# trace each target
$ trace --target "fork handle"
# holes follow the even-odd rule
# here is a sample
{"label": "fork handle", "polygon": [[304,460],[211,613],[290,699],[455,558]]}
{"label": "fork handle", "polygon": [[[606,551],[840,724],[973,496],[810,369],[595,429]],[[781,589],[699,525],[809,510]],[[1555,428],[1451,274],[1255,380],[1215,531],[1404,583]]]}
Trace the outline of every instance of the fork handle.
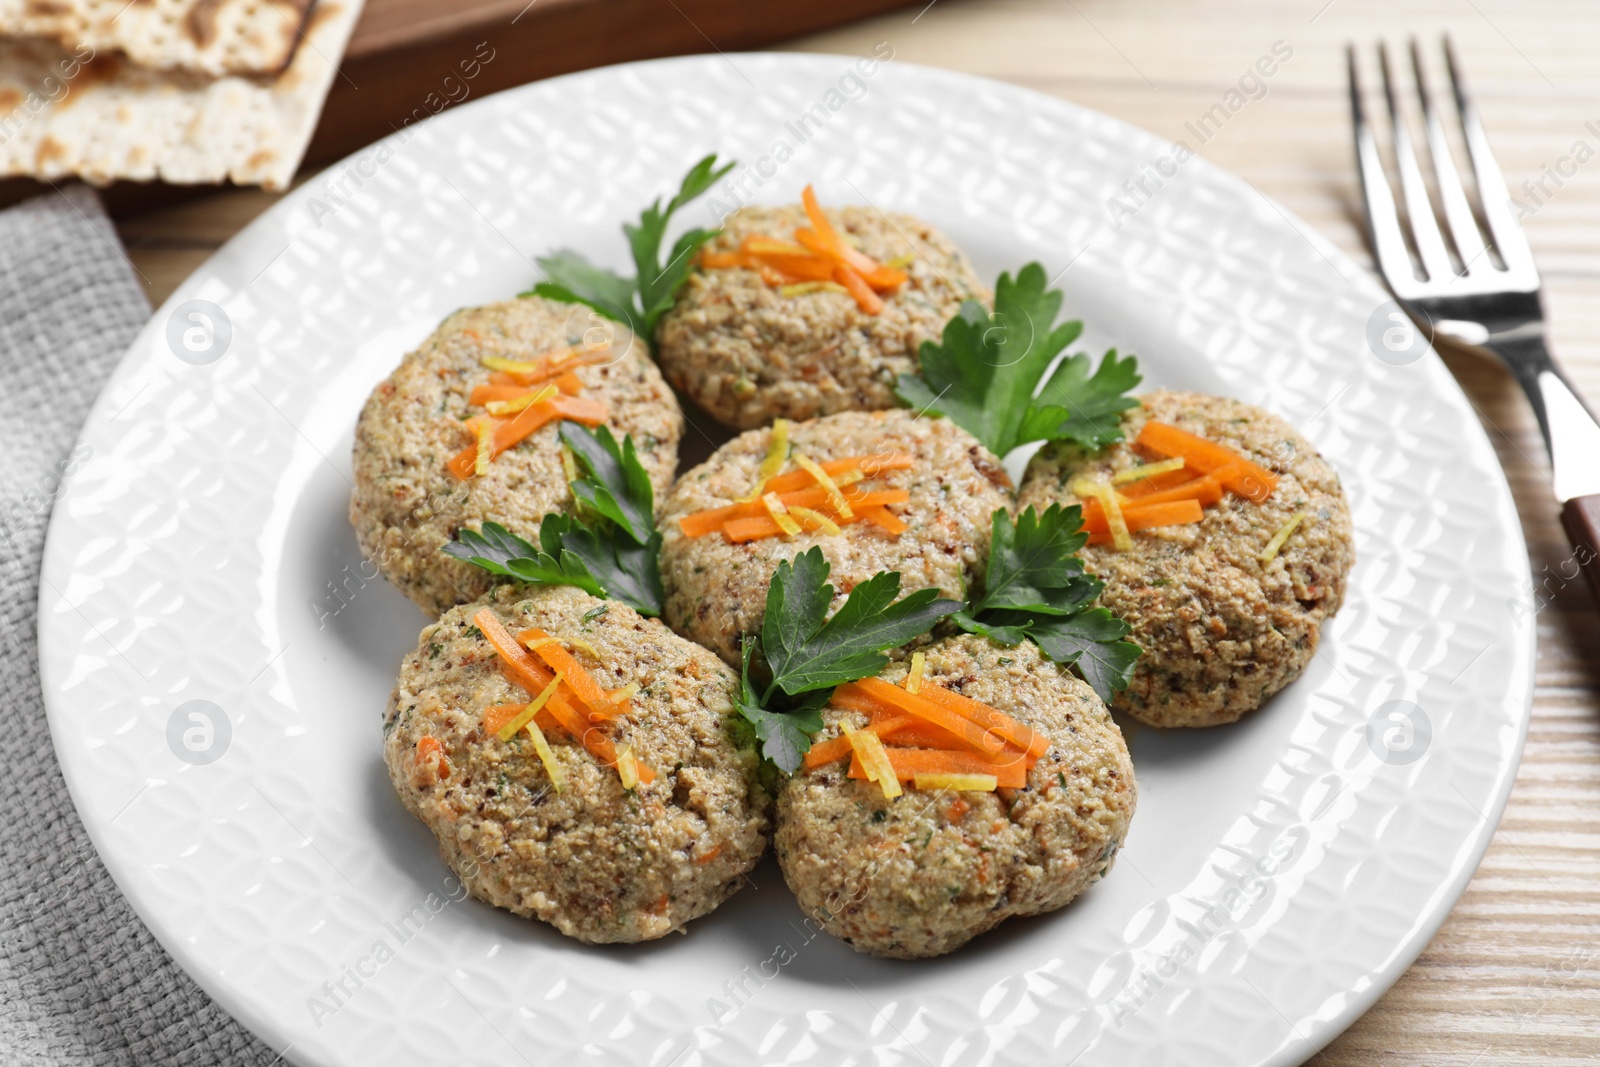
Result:
{"label": "fork handle", "polygon": [[1574,552],[1571,562],[1587,576],[1592,592],[1600,601],[1600,561],[1597,557],[1597,551],[1600,547],[1600,493],[1570,499],[1563,504],[1561,518]]}
{"label": "fork handle", "polygon": [[1549,353],[1541,334],[1494,338],[1486,345],[1500,355],[1519,381],[1535,413],[1550,452],[1557,496],[1564,500],[1560,516],[1574,553],[1556,569],[1562,584],[1584,573],[1596,598],[1600,601],[1600,493],[1574,493],[1574,489],[1592,489],[1600,480],[1600,423]]}

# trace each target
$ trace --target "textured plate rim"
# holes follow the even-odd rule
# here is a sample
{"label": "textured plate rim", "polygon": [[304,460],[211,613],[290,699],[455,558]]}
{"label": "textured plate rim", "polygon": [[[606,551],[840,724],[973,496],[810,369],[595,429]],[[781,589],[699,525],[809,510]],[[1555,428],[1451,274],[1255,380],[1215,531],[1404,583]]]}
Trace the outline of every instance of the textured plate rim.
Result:
{"label": "textured plate rim", "polygon": [[[1304,1062],[1360,1016],[1407,970],[1445,921],[1473,875],[1497,828],[1513,786],[1531,716],[1535,633],[1529,625],[1517,659],[1507,670],[1529,676],[1518,710],[1514,743],[1506,748],[1494,769],[1491,802],[1473,838],[1457,856],[1452,875],[1435,898],[1434,906],[1414,924],[1410,936],[1396,947],[1388,966],[1370,975],[1371,982],[1350,994],[1340,1011],[1320,1022],[1315,1033],[1283,1046],[1266,1063],[1281,1067]],[[114,849],[106,847],[114,831],[96,817],[83,817],[88,834],[129,903],[161,943],[209,995],[258,1034],[280,1046],[289,1043],[272,1020],[257,1011],[246,991],[200,967],[181,937],[166,927],[160,902],[124,888],[136,882]],[[111,405],[111,387],[131,372],[141,349],[159,332],[157,322],[191,295],[215,262],[248,246],[255,235],[303,206],[315,188],[307,182],[240,231],[191,276],[157,310],[119,364],[93,408],[79,441],[86,439]],[[1374,280],[1343,252],[1244,181],[1202,158],[1190,164],[1205,182],[1234,189],[1247,188],[1273,206],[1287,225],[1313,244],[1328,261],[1347,269],[1351,286],[1378,301],[1385,296]],[[70,725],[58,692],[67,663],[44,626],[46,605],[54,599],[50,584],[41,583],[39,621],[41,645],[40,669],[52,739],[58,742]],[[631,69],[715,61],[716,57],[686,56],[598,68],[511,89],[462,105],[428,125],[455,123],[494,100],[551,86],[614,77]],[[991,79],[896,61],[895,68],[912,76],[955,84],[976,84],[1026,95],[1072,111],[1092,114],[1121,128],[1130,139],[1165,145],[1154,135],[1071,102]],[[43,574],[61,577],[66,573],[62,553],[64,511],[58,507],[51,516],[44,556]],[[1502,500],[1503,535],[1526,554],[1521,526],[1502,471],[1494,488]],[[58,759],[81,818],[87,809],[84,799],[86,786],[75,758],[62,759]],[[748,53],[744,55],[800,66],[824,57],[818,54]],[[339,170],[378,145],[395,141],[393,135],[329,166],[327,174]],[[1480,425],[1476,434],[1490,445]],[[1439,360],[1430,349],[1424,359]]]}

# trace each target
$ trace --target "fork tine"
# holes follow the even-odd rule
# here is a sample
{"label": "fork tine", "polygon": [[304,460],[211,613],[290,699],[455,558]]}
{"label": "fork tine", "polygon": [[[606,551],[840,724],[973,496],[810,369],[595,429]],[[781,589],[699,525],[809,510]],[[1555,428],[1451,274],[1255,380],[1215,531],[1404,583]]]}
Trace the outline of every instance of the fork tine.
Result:
{"label": "fork tine", "polygon": [[1378,49],[1383,88],[1391,122],[1393,150],[1411,229],[1424,271],[1429,281],[1440,282],[1446,280],[1454,274],[1412,144],[1406,122],[1399,109],[1386,45],[1380,41]]}
{"label": "fork tine", "polygon": [[1510,198],[1502,173],[1494,158],[1477,112],[1464,83],[1450,38],[1446,34],[1443,44],[1447,68],[1470,160],[1476,179],[1481,206],[1495,245],[1509,272],[1525,273],[1536,285],[1538,276],[1527,240],[1509,206]]}
{"label": "fork tine", "polygon": [[1414,36],[1409,43],[1410,56],[1417,90],[1423,113],[1426,137],[1437,186],[1453,242],[1461,260],[1463,273],[1470,273],[1474,265],[1489,266],[1486,246],[1468,201],[1426,79],[1417,42]]}
{"label": "fork tine", "polygon": [[1416,275],[1400,226],[1396,207],[1371,128],[1366,119],[1362,103],[1355,48],[1347,44],[1348,75],[1355,146],[1370,238],[1380,270],[1397,294],[1414,286]]}

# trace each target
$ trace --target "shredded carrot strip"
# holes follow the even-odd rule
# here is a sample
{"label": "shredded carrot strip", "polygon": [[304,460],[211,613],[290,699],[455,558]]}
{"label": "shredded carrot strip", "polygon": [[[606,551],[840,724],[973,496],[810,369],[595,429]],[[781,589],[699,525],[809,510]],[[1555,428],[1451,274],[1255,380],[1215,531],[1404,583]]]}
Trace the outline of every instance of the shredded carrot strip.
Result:
{"label": "shredded carrot strip", "polygon": [[[959,739],[963,748],[990,754],[1000,752],[1005,746],[1006,738],[997,731],[976,725],[969,719],[952,710],[933,703],[918,694],[911,693],[876,678],[869,678],[840,686],[849,696],[859,692],[881,704],[900,712],[908,713],[933,723]],[[1002,715],[996,710],[993,715]]]}
{"label": "shredded carrot strip", "polygon": [[1184,470],[1186,464],[1182,457],[1140,465],[1114,474],[1111,478],[1111,483],[1116,486],[1147,480],[1152,477]]}
{"label": "shredded carrot strip", "polygon": [[748,255],[785,255],[808,256],[809,254],[804,247],[769,236],[751,234],[744,237],[739,247],[741,252]]}
{"label": "shredded carrot strip", "polygon": [[788,515],[786,506],[776,493],[769,492],[764,494],[761,501],[769,518],[785,536],[791,537],[803,532],[798,522]]}
{"label": "shredded carrot strip", "polygon": [[[495,425],[491,460],[517,444],[549,422],[559,418],[568,419],[592,426],[604,422],[610,410],[604,401],[561,395],[557,395],[551,399],[524,409],[510,419],[501,421]],[[478,447],[473,444],[449,460],[447,466],[461,481],[471,477]]]}
{"label": "shredded carrot strip", "polygon": [[998,783],[997,775],[985,773],[916,773],[912,780],[917,789],[931,791],[943,790],[954,791],[980,791],[991,792],[996,790]]}
{"label": "shredded carrot strip", "polygon": [[[520,646],[491,610],[487,607],[477,611],[472,620],[500,656],[503,667],[514,681],[531,694],[540,693],[557,677],[534,659],[533,655]],[[616,767],[617,754],[613,744],[558,692],[553,689],[544,707],[559,724],[597,758],[609,766]],[[647,784],[655,779],[655,772],[648,765],[638,764],[639,781]]]}
{"label": "shredded carrot strip", "polygon": [[1205,473],[1216,471],[1232,463],[1239,464],[1240,472],[1227,479],[1225,483],[1230,490],[1256,503],[1260,503],[1270,496],[1277,484],[1276,476],[1237,451],[1187,432],[1175,426],[1157,421],[1150,421],[1145,424],[1134,443],[1162,455],[1184,458],[1188,465]]}
{"label": "shredded carrot strip", "polygon": [[467,420],[467,425],[477,439],[473,449],[472,475],[476,477],[486,476],[493,453],[495,425],[492,419],[481,417],[475,417]]}
{"label": "shredded carrot strip", "polygon": [[494,383],[492,379],[490,383],[475,386],[469,395],[469,404],[476,406],[482,406],[491,401],[513,400],[530,392],[531,388],[511,383]]}
{"label": "shredded carrot strip", "polygon": [[611,703],[605,691],[579,662],[561,646],[561,642],[539,628],[531,628],[516,635],[519,641],[529,645],[531,650],[552,669],[560,673],[566,680],[574,695],[591,711],[608,709]]}
{"label": "shredded carrot strip", "polygon": [[491,401],[484,406],[491,415],[501,418],[511,416],[526,408],[552,399],[561,393],[555,384],[549,384],[541,388],[530,389],[523,395],[511,400],[503,401]]}
{"label": "shredded carrot strip", "polygon": [[[1193,500],[1204,507],[1219,503],[1223,495],[1225,480],[1238,470],[1235,464],[1175,486],[1128,499],[1122,506],[1125,517],[1131,511],[1162,504]],[[1085,503],[1082,516],[1085,526],[1095,532],[1105,529],[1105,515],[1097,500]]]}
{"label": "shredded carrot strip", "polygon": [[1000,735],[1008,744],[1022,751],[1030,763],[1040,758],[1050,747],[1049,738],[988,705],[933,683],[925,683],[917,694],[920,698],[954,712],[984,729]]}
{"label": "shredded carrot strip", "polygon": [[763,253],[758,256],[761,264],[778,272],[784,276],[784,282],[818,282],[831,280],[835,264],[831,260],[812,254],[803,248],[796,247],[792,253]]}
{"label": "shredded carrot strip", "polygon": [[510,741],[523,726],[531,722],[537,714],[556,694],[563,680],[562,672],[557,671],[550,683],[539,692],[522,710],[503,725],[496,735],[502,741]]}
{"label": "shredded carrot strip", "polygon": [[[882,453],[848,457],[823,462],[821,466],[825,472],[835,477],[849,470],[858,469],[866,476],[897,470],[909,469],[915,464],[911,455],[903,453]],[[766,490],[781,493],[805,488],[815,483],[811,475],[802,469],[774,476],[766,486]]]}
{"label": "shredded carrot strip", "polygon": [[[1122,514],[1128,531],[1135,531],[1201,522],[1205,516],[1199,500],[1189,499],[1129,509]],[[1088,544],[1101,544],[1111,541],[1112,537],[1103,516],[1098,516],[1095,521],[1085,520],[1085,530],[1089,532]]]}
{"label": "shredded carrot strip", "polygon": [[921,687],[926,667],[926,656],[924,652],[918,651],[913,654],[911,667],[904,682],[904,687],[907,692],[917,694]]}
{"label": "shredded carrot strip", "polygon": [[545,735],[535,720],[529,720],[524,726],[533,742],[537,754],[557,794],[565,792],[566,784],[565,775]]}
{"label": "shredded carrot strip", "polygon": [[792,456],[796,465],[811,475],[825,492],[830,506],[843,518],[848,519],[853,517],[850,505],[843,492],[827,472],[813,460],[797,452]]}
{"label": "shredded carrot strip", "polygon": [[712,862],[722,852],[722,845],[715,845],[694,858],[696,863],[702,865]]}
{"label": "shredded carrot strip", "polygon": [[[722,528],[723,524],[732,520],[766,516],[765,506],[758,500],[752,502],[729,505],[694,513],[679,519],[679,526],[686,536],[694,537],[701,536]],[[862,506],[909,503],[910,495],[908,490],[883,490],[863,491],[851,488],[845,495],[853,511]],[[821,508],[829,503],[828,493],[819,486],[776,494],[785,507]]]}
{"label": "shredded carrot strip", "polygon": [[1308,512],[1302,509],[1293,513],[1289,519],[1275,534],[1270,540],[1258,558],[1260,563],[1266,565],[1276,558],[1280,550],[1297,528],[1301,526],[1308,518]]}
{"label": "shredded carrot strip", "polygon": [[[731,543],[740,543],[778,536],[784,532],[769,515],[757,515],[726,520],[721,528],[724,535]],[[836,526],[852,524],[861,521],[866,521],[884,528],[897,535],[909,527],[879,504],[862,505],[858,503],[854,518],[848,519],[824,516],[803,507],[790,508],[792,514],[816,514],[819,518]],[[831,530],[818,526],[830,533],[839,533],[838,529]]]}
{"label": "shredded carrot strip", "polygon": [[484,357],[481,361],[484,366],[508,377],[519,385],[530,386],[569,371],[590,361],[590,356],[609,350],[609,345],[573,346],[552,350],[526,361],[509,360],[496,357]]}
{"label": "shredded carrot strip", "polygon": [[866,505],[859,510],[862,518],[896,536],[905,532],[909,526],[881,505]]}
{"label": "shredded carrot strip", "polygon": [[802,230],[796,232],[796,240],[808,248],[834,258],[858,272],[875,288],[893,288],[906,281],[906,275],[901,271],[886,267],[852,247],[836,230],[821,208],[812,187],[808,185],[802,192],[802,202],[811,226],[810,235],[814,235],[821,247],[807,242],[808,231]]}
{"label": "shredded carrot strip", "polygon": [[1072,482],[1071,491],[1081,498],[1098,502],[1103,517],[1112,542],[1119,552],[1132,549],[1132,540],[1122,510],[1118,495],[1105,479],[1081,479]]}
{"label": "shredded carrot strip", "polygon": [[574,373],[570,371],[558,375],[553,381],[562,393],[574,396],[578,395],[583,391],[584,387],[582,380]]}
{"label": "shredded carrot strip", "polygon": [[[917,774],[982,774],[994,776],[999,787],[1020,788],[1026,784],[1027,768],[1022,757],[1011,753],[1008,762],[991,761],[973,753],[915,748],[885,748],[888,761],[897,779],[914,782]],[[861,760],[854,757],[847,773],[849,778],[866,779],[867,775]]]}
{"label": "shredded carrot strip", "polygon": [[961,749],[961,742],[959,737],[925,720],[907,715],[875,722],[879,736],[898,745],[944,749]]}
{"label": "shredded carrot strip", "polygon": [[519,685],[531,695],[539,693],[551,680],[554,675],[519,645],[490,608],[484,607],[474,614],[473,622],[498,654],[502,662],[502,667],[515,683]]}
{"label": "shredded carrot strip", "polygon": [[849,291],[862,311],[872,315],[880,314],[884,307],[884,302],[872,288],[859,272],[844,264],[839,264],[833,268],[833,280],[842,285]]}
{"label": "shredded carrot strip", "polygon": [[801,506],[792,506],[786,505],[789,514],[805,529],[819,531],[832,537],[842,533],[841,527],[830,517],[822,512]]}
{"label": "shredded carrot strip", "polygon": [[854,757],[852,767],[858,762],[865,768],[868,779],[878,783],[885,798],[891,800],[903,794],[899,778],[886,750],[877,736],[870,731],[859,731],[847,724],[843,727],[845,735],[853,750]]}
{"label": "shredded carrot strip", "polygon": [[757,484],[748,495],[739,498],[739,503],[750,503],[760,500],[769,481],[781,471],[789,453],[789,444],[788,439],[791,423],[786,419],[779,418],[775,420],[771,428],[768,450],[758,470]]}
{"label": "shredded carrot strip", "polygon": [[1186,467],[1184,469],[1158,475],[1153,475],[1122,487],[1118,490],[1126,500],[1133,502],[1147,495],[1184,485],[1202,475]]}

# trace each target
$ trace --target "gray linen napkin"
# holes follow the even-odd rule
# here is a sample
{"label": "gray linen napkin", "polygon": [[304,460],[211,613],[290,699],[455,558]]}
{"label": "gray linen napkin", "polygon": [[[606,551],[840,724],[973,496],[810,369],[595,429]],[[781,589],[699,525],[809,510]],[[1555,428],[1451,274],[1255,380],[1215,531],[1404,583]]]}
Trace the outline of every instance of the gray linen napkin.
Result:
{"label": "gray linen napkin", "polygon": [[95,395],[150,313],[140,285],[94,193],[74,185],[0,213],[0,580],[0,946],[0,1065],[155,1064],[271,1064],[276,1056],[215,1004],[171,959],[132,911],[98,858],[71,803],[48,733],[39,685],[35,618],[42,547],[50,506],[72,488],[56,477]]}

